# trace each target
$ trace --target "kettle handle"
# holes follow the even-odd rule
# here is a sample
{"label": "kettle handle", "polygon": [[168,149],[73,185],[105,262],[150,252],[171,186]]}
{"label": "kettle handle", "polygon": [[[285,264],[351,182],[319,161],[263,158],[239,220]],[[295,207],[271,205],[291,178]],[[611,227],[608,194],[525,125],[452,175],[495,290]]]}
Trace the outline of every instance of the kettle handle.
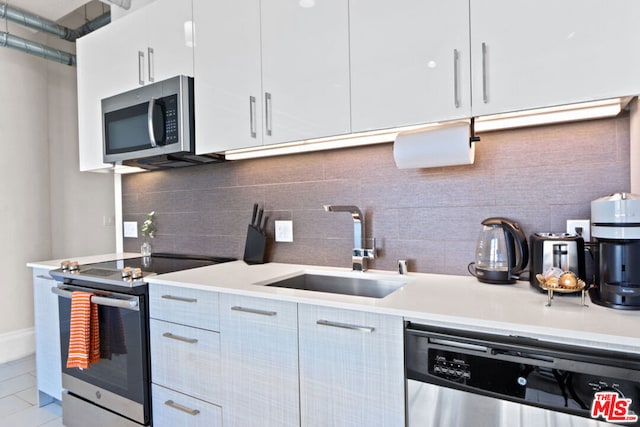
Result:
{"label": "kettle handle", "polygon": [[[529,250],[526,236],[518,223],[505,218],[497,217],[489,218],[482,221],[482,225],[502,225],[506,233],[510,234],[516,246],[516,261],[511,273],[513,275],[518,275],[524,271],[529,261]],[[508,249],[510,251],[509,246]]]}
{"label": "kettle handle", "polygon": [[524,271],[528,263],[529,257],[528,243],[525,235],[518,223],[511,221],[507,219],[503,219],[503,224],[505,228],[512,236],[516,244],[516,254],[520,256],[516,258],[516,262],[512,272],[513,275],[518,275]]}

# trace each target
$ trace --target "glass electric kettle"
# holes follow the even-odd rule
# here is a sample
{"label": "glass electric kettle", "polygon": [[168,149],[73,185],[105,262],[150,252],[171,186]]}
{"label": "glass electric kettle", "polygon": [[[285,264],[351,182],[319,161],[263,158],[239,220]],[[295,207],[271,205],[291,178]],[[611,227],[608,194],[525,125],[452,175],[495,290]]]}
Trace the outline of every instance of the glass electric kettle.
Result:
{"label": "glass electric kettle", "polygon": [[529,255],[526,236],[518,224],[505,218],[495,217],[482,220],[482,229],[478,238],[476,249],[475,275],[481,283],[508,284],[514,283],[518,277],[525,269],[528,263]]}

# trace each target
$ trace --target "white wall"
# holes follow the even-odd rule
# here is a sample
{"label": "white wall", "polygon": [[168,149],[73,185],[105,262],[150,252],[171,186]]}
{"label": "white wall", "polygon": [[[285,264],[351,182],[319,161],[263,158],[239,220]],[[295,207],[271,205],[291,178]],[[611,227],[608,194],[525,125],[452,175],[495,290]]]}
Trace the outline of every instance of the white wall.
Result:
{"label": "white wall", "polygon": [[[0,183],[0,256],[3,275],[1,283],[0,316],[0,362],[33,352],[33,298],[31,272],[24,264],[32,261],[115,251],[115,234],[113,226],[102,227],[103,216],[114,216],[113,176],[106,174],[78,173],[77,130],[77,112],[75,68],[51,62],[7,48],[0,48]],[[9,32],[41,42],[46,39],[11,23]],[[67,51],[74,49],[72,44],[56,40],[48,40],[49,44],[64,43]]]}

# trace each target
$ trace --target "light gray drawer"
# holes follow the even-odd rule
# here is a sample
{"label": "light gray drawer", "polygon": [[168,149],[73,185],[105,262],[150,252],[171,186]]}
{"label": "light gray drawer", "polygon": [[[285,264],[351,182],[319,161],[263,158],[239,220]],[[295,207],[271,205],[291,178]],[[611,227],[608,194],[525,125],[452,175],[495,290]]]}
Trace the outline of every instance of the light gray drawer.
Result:
{"label": "light gray drawer", "polygon": [[186,288],[163,285],[149,284],[149,290],[150,298],[149,309],[151,318],[168,321],[214,331],[219,331],[219,297],[218,293]]}
{"label": "light gray drawer", "polygon": [[154,427],[222,427],[222,411],[220,407],[215,405],[209,404],[203,401],[153,384],[152,390],[153,423]]}
{"label": "light gray drawer", "polygon": [[157,320],[150,318],[150,337],[152,382],[212,403],[219,403],[220,391],[220,337],[219,333]]}

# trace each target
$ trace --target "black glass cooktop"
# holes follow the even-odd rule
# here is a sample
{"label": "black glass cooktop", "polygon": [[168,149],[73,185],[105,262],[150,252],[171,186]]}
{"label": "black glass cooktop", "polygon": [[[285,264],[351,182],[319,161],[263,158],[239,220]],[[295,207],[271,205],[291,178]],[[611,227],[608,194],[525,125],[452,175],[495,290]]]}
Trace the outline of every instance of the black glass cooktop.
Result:
{"label": "black glass cooktop", "polygon": [[160,253],[156,253],[149,257],[143,257],[114,260],[83,265],[80,266],[80,274],[101,275],[100,271],[104,271],[104,275],[110,275],[106,272],[117,270],[121,270],[126,267],[134,268],[141,268],[143,272],[148,273],[162,274],[232,261],[236,259],[232,258],[191,255]]}
{"label": "black glass cooktop", "polygon": [[[147,288],[146,279],[154,275],[180,271],[227,262],[236,260],[232,258],[162,253],[155,253],[148,257],[142,257],[123,259],[119,259],[102,262],[80,265],[78,271],[58,269],[50,271],[50,275],[56,280],[68,284],[89,287],[93,289],[113,290],[125,288]],[[127,267],[133,270],[140,268],[142,272],[142,277],[125,276],[121,271]]]}

